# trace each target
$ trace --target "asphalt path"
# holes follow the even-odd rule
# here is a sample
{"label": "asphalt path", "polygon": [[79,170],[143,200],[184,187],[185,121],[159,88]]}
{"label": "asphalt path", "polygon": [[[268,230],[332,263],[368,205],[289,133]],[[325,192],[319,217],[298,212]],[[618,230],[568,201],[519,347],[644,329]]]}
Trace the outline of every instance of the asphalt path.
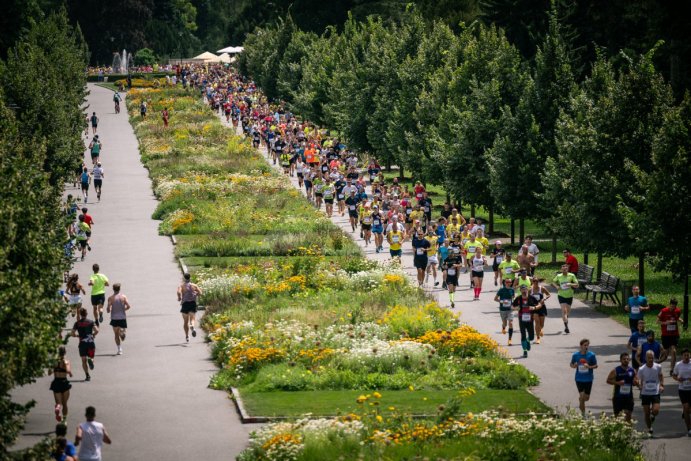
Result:
{"label": "asphalt path", "polygon": [[[84,420],[85,406],[96,406],[98,421],[103,422],[114,443],[103,450],[103,459],[187,460],[191,459],[232,460],[246,445],[251,426],[241,425],[227,393],[208,389],[209,379],[216,370],[202,332],[186,343],[175,291],[182,278],[170,238],[158,235],[158,222],[150,219],[157,204],[148,174],[139,158],[138,143],[125,111],[115,115],[110,90],[89,83],[88,112],[95,111],[100,118],[98,133],[104,144],[101,159],[105,173],[102,200],[95,203],[95,192],[86,205],[95,222],[90,252],[84,262],[76,261],[74,270],[87,291],[86,304],[91,319],[88,282],[93,263],[98,263],[111,284],[119,282],[132,307],[128,314],[128,331],[123,354],[118,357],[108,314],[96,340],[96,358],[91,382],[85,382],[77,349],[77,339],[73,337],[67,347],[74,374],[69,404],[68,437],[73,440],[77,425]],[[49,389],[51,378],[47,376],[12,392],[16,402],[37,401],[15,448],[30,446],[55,429],[53,394]],[[70,183],[65,193],[80,194]],[[68,316],[66,324],[70,328],[75,320]],[[113,294],[109,287],[106,296]]]}
{"label": "asphalt path", "polygon": [[[595,372],[595,379],[590,400],[587,404],[587,409],[595,418],[603,412],[612,413],[612,387],[605,382],[610,371],[619,364],[619,353],[625,352],[630,332],[627,328],[597,311],[577,297],[573,303],[569,325],[571,334],[564,334],[560,308],[555,291],[551,288],[552,296],[547,303],[548,315],[545,325],[545,334],[540,345],[533,344],[528,358],[523,359],[518,324],[514,321],[513,347],[507,345],[507,335],[502,335],[498,306],[494,301],[497,290],[493,282],[494,277],[490,267],[485,269],[483,289],[479,300],[473,300],[474,293],[470,286],[469,274],[461,274],[459,278],[460,287],[456,290],[454,312],[460,314],[461,321],[490,336],[506,349],[508,356],[526,367],[540,378],[540,384],[530,390],[538,398],[556,411],[562,413],[578,408],[578,394],[575,384],[575,372],[569,365],[572,354],[579,349],[579,341],[583,338],[588,338],[591,344],[590,348],[597,356],[599,367]],[[644,450],[647,460],[674,460],[688,459],[688,452],[691,448],[691,438],[687,437],[684,423],[681,417],[681,406],[677,392],[678,385],[669,375],[670,363],[662,365],[665,376],[665,387],[660,414],[654,425],[655,439],[645,441]],[[369,260],[385,261],[389,259],[388,244],[384,243],[384,252],[377,253],[373,244],[366,246],[358,231],[353,233],[347,216],[334,213],[332,221],[355,240]],[[411,283],[417,284],[416,270],[413,266],[413,251],[409,241],[403,245],[402,268],[409,276]],[[448,291],[432,285],[430,277],[430,284],[424,286],[424,290],[442,305],[451,309]],[[640,399],[636,392],[634,414],[638,430],[646,431]],[[269,163],[273,164],[263,145],[259,150]],[[298,177],[290,177],[291,183],[298,189]],[[550,257],[547,248],[543,248],[542,260]],[[652,322],[655,318],[648,316],[647,321]],[[231,127],[225,120],[221,117],[224,124]],[[277,171],[283,171],[276,164]]]}

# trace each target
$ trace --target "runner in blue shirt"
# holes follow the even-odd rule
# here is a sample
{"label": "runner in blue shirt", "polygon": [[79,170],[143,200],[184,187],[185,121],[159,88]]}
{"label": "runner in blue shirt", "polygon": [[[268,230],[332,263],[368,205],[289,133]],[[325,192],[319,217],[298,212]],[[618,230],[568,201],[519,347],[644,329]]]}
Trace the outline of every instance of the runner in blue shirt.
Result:
{"label": "runner in blue shirt", "polygon": [[614,386],[612,402],[613,402],[613,412],[616,417],[623,411],[627,422],[630,422],[634,404],[633,387],[638,385],[638,382],[636,370],[629,366],[629,354],[625,352],[620,354],[620,365],[611,371],[607,378],[607,383]]}
{"label": "runner in blue shirt", "polygon": [[667,357],[667,353],[662,347],[660,343],[655,340],[655,331],[649,330],[646,336],[647,337],[646,341],[640,344],[640,349],[638,353],[638,361],[642,364],[644,363],[647,351],[652,351],[654,355],[654,358],[657,363],[661,363],[665,361]]}
{"label": "runner in blue shirt", "polygon": [[593,352],[588,351],[589,343],[589,339],[582,339],[580,342],[580,350],[573,354],[570,364],[571,368],[576,369],[575,379],[579,395],[579,407],[583,416],[585,416],[585,404],[589,399],[591,393],[594,376],[593,370],[598,367],[596,357]]}
{"label": "runner in blue shirt", "polygon": [[646,297],[640,295],[640,290],[638,286],[634,285],[632,288],[632,296],[628,299],[628,303],[625,307],[625,311],[629,313],[629,325],[632,333],[637,330],[637,325],[639,320],[643,320],[645,311],[649,310],[648,302]]}
{"label": "runner in blue shirt", "polygon": [[641,365],[637,358],[638,354],[639,347],[641,347],[643,343],[645,343],[647,339],[647,333],[645,330],[645,320],[638,320],[638,330],[631,335],[628,342],[628,347],[631,351],[632,364],[633,368],[637,370]]}

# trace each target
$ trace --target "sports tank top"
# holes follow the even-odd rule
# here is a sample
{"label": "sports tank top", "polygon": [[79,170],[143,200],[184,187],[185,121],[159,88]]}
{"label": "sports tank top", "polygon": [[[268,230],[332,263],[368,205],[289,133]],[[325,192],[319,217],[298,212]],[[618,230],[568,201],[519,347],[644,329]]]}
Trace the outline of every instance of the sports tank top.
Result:
{"label": "sports tank top", "polygon": [[192,283],[188,282],[184,284],[183,283],[182,292],[182,302],[196,302],[197,297],[197,293],[192,289],[191,284]]}
{"label": "sports tank top", "polygon": [[126,319],[125,305],[122,294],[118,294],[114,296],[111,308],[111,319],[116,320],[122,320]]}

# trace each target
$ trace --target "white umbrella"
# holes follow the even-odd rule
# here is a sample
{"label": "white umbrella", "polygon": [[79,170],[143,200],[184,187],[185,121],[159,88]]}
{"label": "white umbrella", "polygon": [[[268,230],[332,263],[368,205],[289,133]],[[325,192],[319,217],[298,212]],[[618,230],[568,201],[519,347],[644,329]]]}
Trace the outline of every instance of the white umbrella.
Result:
{"label": "white umbrella", "polygon": [[231,61],[231,59],[228,53],[222,53],[218,58],[218,62],[225,63],[230,63]]}
{"label": "white umbrella", "polygon": [[219,53],[224,53],[235,54],[243,52],[244,48],[245,47],[239,46],[235,47],[231,46],[224,48],[217,51]]}

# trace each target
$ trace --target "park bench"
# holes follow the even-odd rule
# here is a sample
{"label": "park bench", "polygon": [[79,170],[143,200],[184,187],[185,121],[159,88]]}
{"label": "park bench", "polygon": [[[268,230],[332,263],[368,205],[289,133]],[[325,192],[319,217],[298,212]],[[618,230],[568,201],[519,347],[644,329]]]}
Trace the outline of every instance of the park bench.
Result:
{"label": "park bench", "polygon": [[617,292],[620,281],[618,277],[613,276],[606,272],[602,272],[597,284],[589,284],[585,285],[586,291],[593,293],[593,303],[595,300],[597,295],[600,295],[599,305],[602,305],[602,301],[605,296],[618,305],[621,305]]}
{"label": "park bench", "polygon": [[591,284],[594,272],[594,268],[586,264],[580,264],[576,277],[578,281],[580,287],[584,287],[587,285]]}

